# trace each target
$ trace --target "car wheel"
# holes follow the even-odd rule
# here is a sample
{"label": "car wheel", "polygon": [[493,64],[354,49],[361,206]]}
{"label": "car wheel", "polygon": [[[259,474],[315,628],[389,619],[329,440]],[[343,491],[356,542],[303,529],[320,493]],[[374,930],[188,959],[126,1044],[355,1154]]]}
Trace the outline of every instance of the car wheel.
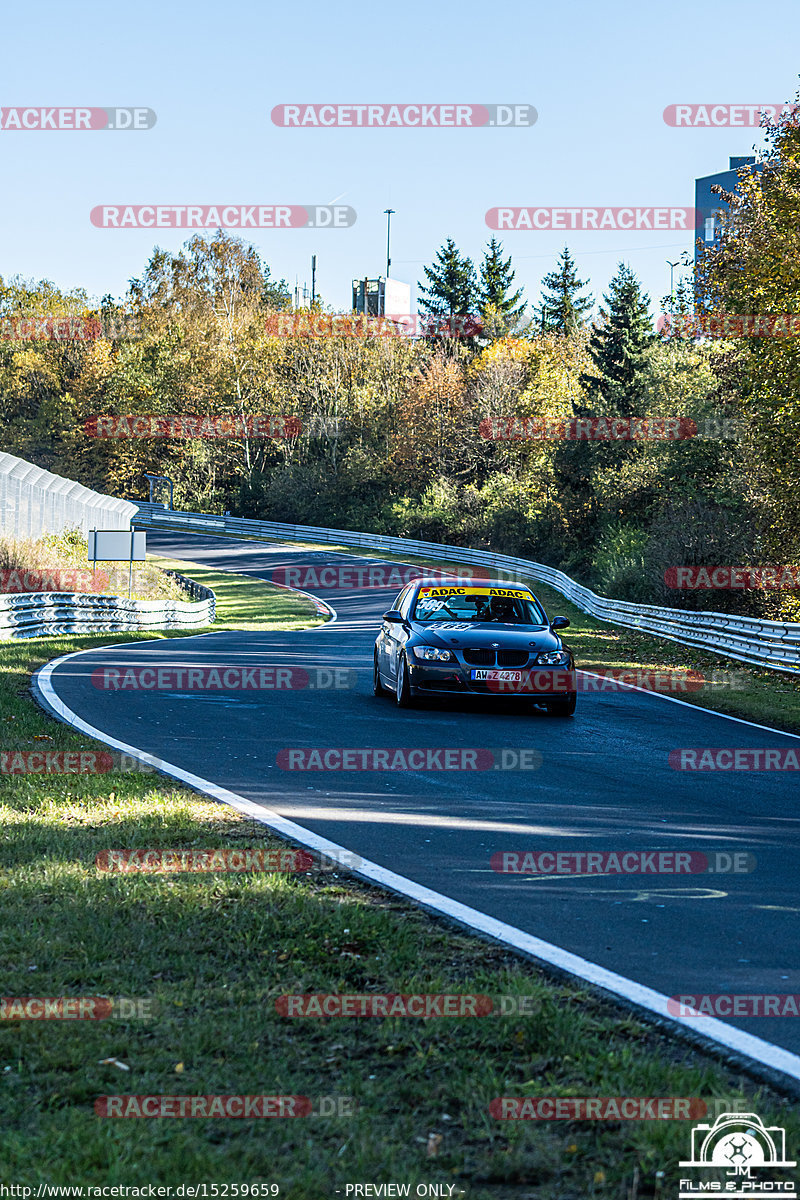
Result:
{"label": "car wheel", "polygon": [[412,703],[408,674],[408,669],[405,656],[401,654],[398,661],[396,688],[396,702],[399,708],[406,708],[411,707]]}
{"label": "car wheel", "polygon": [[573,692],[562,699],[548,702],[546,706],[548,714],[552,716],[567,717],[573,716],[576,710],[577,693]]}
{"label": "car wheel", "polygon": [[383,685],[381,681],[378,662],[377,649],[374,654],[373,673],[373,695],[377,697],[382,695],[384,691]]}

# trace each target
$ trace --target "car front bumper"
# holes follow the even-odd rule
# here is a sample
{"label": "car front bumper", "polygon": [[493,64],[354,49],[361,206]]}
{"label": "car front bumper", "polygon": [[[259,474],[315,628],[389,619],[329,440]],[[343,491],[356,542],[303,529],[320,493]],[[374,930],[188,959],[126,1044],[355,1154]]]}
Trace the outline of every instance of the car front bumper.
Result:
{"label": "car front bumper", "polygon": [[464,695],[533,701],[542,700],[566,699],[577,690],[575,667],[528,667],[519,669],[520,681],[487,680],[474,680],[471,676],[472,671],[481,669],[458,663],[410,662],[409,667],[409,684],[412,695],[419,697]]}

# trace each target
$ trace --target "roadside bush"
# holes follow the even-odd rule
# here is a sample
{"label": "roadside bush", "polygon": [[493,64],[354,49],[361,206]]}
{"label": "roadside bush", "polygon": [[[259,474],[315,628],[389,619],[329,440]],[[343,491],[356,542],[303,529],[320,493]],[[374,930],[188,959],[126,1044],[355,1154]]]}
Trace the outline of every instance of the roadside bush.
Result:
{"label": "roadside bush", "polygon": [[[90,570],[87,540],[80,530],[72,528],[57,534],[47,534],[37,539],[0,538],[0,570],[21,571]],[[172,579],[152,564],[141,562],[134,564],[132,597],[143,600],[167,598],[185,601],[186,595]],[[110,585],[99,594],[116,594],[128,596],[128,569],[125,563],[97,561],[97,571],[110,575]]]}

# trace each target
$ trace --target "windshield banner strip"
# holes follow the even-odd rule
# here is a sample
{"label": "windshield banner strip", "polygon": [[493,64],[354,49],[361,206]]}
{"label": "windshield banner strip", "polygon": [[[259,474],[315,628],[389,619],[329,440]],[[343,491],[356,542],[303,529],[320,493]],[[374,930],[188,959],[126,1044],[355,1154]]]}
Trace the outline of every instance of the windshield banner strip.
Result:
{"label": "windshield banner strip", "polygon": [[525,589],[452,586],[425,586],[420,588],[419,598],[455,595],[460,596],[495,596],[520,598],[528,600],[532,599],[532,593]]}

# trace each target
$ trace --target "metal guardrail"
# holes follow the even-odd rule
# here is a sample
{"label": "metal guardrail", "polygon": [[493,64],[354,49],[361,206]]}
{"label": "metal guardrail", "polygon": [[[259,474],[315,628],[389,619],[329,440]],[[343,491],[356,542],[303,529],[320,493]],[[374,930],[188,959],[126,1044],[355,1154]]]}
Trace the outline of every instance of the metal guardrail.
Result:
{"label": "metal guardrail", "polygon": [[0,452],[0,534],[20,538],[36,538],[45,533],[59,533],[68,528],[78,528],[86,535],[90,529],[128,529],[136,508],[135,504],[98,493],[76,482],[56,475],[8,453]]}
{"label": "metal guardrail", "polygon": [[525,559],[438,543],[326,528],[166,510],[159,505],[140,502],[135,522],[138,528],[178,529],[268,540],[305,541],[341,545],[484,566],[505,573],[526,577],[552,587],[584,612],[603,621],[653,634],[686,646],[695,646],[739,661],[800,675],[800,623],[779,622],[706,611],[698,612],[614,600],[600,596],[554,568]]}
{"label": "metal guardrail", "polygon": [[79,593],[28,593],[0,595],[0,638],[26,638],[102,632],[201,628],[214,622],[216,597],[212,590],[175,572],[168,572],[194,598],[186,601],[168,599],[148,600],[134,600],[116,596]]}

